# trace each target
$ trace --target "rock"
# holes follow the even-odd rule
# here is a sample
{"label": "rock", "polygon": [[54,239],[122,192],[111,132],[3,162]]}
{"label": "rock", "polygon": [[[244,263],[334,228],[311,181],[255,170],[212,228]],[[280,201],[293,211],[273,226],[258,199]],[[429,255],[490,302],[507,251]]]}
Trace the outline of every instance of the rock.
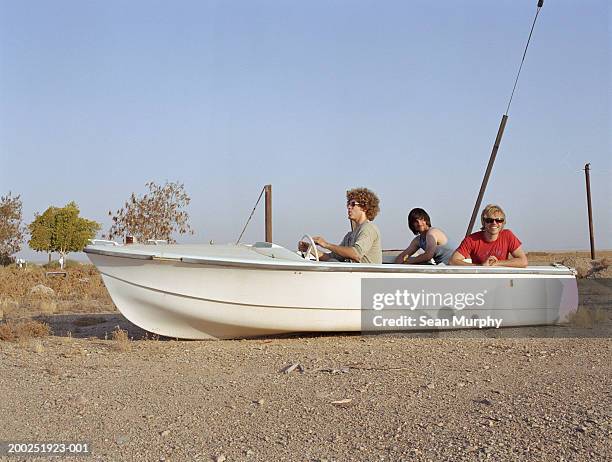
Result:
{"label": "rock", "polygon": [[226,456],[224,455],[217,455],[219,456],[215,456],[213,460],[216,462],[225,462],[226,460]]}
{"label": "rock", "polygon": [[167,436],[170,434],[170,430],[165,430],[160,433],[160,434],[162,437],[166,437]]}
{"label": "rock", "polygon": [[281,372],[288,374],[292,372],[296,369],[297,369],[301,372],[303,372],[303,367],[298,363],[295,363],[288,365],[281,369]]}
{"label": "rock", "polygon": [[88,402],[88,401],[83,395],[79,395],[75,397],[74,402],[77,406],[83,406],[87,404]]}
{"label": "rock", "polygon": [[37,285],[31,288],[29,292],[32,295],[36,295],[48,297],[51,297],[55,295],[55,291],[53,289],[42,284],[37,284]]}
{"label": "rock", "polygon": [[129,437],[125,435],[120,435],[115,438],[116,445],[123,445],[129,442]]}

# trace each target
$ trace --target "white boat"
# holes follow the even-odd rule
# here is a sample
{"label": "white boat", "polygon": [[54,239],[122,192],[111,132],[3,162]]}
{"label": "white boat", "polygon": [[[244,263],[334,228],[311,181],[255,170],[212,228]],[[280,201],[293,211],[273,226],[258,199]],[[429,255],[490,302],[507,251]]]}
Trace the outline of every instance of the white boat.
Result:
{"label": "white boat", "polygon": [[[164,336],[188,339],[216,339],[241,338],[295,332],[341,332],[378,330],[449,329],[468,327],[499,327],[483,323],[490,318],[501,319],[501,327],[554,324],[565,321],[578,306],[578,293],[574,271],[563,266],[538,266],[522,268],[380,264],[362,264],[311,261],[279,245],[264,243],[246,245],[118,244],[111,241],[93,241],[84,250],[99,270],[116,306],[128,320],[147,331]],[[373,300],[389,293],[400,296],[382,309],[373,305]],[[406,293],[429,303],[406,305]],[[378,326],[384,319],[394,319],[395,326]],[[402,325],[412,314],[417,325]],[[481,304],[474,302],[480,295],[485,301]],[[384,259],[393,262],[393,254]],[[465,322],[455,323],[455,317]]]}

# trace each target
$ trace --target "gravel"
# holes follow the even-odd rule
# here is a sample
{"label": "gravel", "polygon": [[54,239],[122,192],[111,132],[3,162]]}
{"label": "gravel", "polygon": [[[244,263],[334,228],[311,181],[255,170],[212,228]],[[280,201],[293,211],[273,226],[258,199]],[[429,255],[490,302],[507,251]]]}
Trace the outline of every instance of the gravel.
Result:
{"label": "gravel", "polygon": [[[91,442],[94,460],[256,460],[474,460],[612,460],[612,433],[610,380],[612,343],[609,338],[571,339],[434,339],[386,337],[329,336],[321,337],[212,342],[138,341],[128,354],[113,350],[111,341],[49,337],[43,341],[45,353],[35,353],[22,344],[0,343],[0,387],[3,391],[1,440]],[[287,375],[278,370],[297,357],[305,372]],[[321,370],[347,368],[348,372],[334,375]]]}
{"label": "gravel", "polygon": [[[598,336],[588,336],[589,329],[558,330],[516,329],[442,334],[329,335],[214,342],[152,340],[126,321],[115,318],[79,331],[90,338],[72,337],[75,318],[58,316],[50,318],[56,336],[16,343],[0,342],[0,440],[38,442],[69,441],[91,443],[93,454],[82,460],[171,461],[291,461],[504,460],[553,461],[612,460],[612,342],[610,338],[610,284],[597,280],[583,280],[580,284],[582,306],[605,312],[608,320],[597,322]],[[119,351],[103,332],[119,323],[135,338],[129,351]],[[50,460],[29,457],[0,460]]]}

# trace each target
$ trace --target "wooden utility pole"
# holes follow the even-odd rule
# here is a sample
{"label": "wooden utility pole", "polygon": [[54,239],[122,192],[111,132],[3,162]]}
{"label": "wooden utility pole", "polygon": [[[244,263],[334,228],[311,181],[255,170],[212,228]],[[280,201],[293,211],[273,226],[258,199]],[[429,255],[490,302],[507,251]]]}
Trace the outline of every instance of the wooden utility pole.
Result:
{"label": "wooden utility pole", "polygon": [[272,243],[272,186],[273,185],[269,184],[264,187],[265,193],[265,241],[271,243]]}
{"label": "wooden utility pole", "polygon": [[499,147],[507,120],[510,107],[517,85],[529,45],[534,29],[540,10],[543,6],[544,0],[538,0],[536,13],[527,42],[514,84],[514,85],[505,114],[502,117],[495,142],[492,151],[476,202],[472,214],[466,233],[466,237],[472,233],[473,228],[487,185]]}
{"label": "wooden utility pole", "polygon": [[589,224],[590,246],[591,258],[593,260],[595,259],[594,232],[592,214],[591,192],[590,187],[590,163],[586,163],[584,168],[585,172],[587,199],[588,214]]}
{"label": "wooden utility pole", "polygon": [[465,236],[469,236],[472,232],[473,228],[490,176],[501,141],[508,118],[508,117],[505,113],[502,117],[495,141],[492,150],[486,170],[471,217]]}

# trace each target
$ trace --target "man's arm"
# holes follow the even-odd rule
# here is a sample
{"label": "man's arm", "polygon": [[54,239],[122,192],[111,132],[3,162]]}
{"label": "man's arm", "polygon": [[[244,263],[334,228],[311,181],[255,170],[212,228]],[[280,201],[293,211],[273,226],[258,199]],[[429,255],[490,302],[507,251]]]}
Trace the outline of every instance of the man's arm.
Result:
{"label": "man's arm", "polygon": [[405,257],[409,257],[415,253],[417,251],[418,247],[418,237],[414,238],[406,249],[396,257],[395,262],[397,264],[401,264],[405,262]]}
{"label": "man's arm", "polygon": [[471,256],[474,245],[474,243],[472,239],[472,235],[471,235],[464,238],[458,247],[452,255],[449,261],[449,265],[464,266],[478,266],[472,262],[469,263],[464,261],[467,258]]}
{"label": "man's arm", "polygon": [[426,236],[426,247],[424,253],[413,257],[409,257],[406,261],[407,264],[416,264],[420,263],[427,262],[433,258],[434,253],[437,246],[437,241],[434,235],[429,232]]}
{"label": "man's arm", "polygon": [[509,254],[514,258],[507,260],[498,260],[491,265],[492,266],[514,267],[519,268],[526,268],[528,265],[528,261],[526,253],[523,250],[521,245],[515,250]]}
{"label": "man's arm", "polygon": [[464,266],[477,266],[472,263],[466,262],[464,260],[466,257],[456,250],[451,257],[450,262],[449,260],[449,265]]}
{"label": "man's arm", "polygon": [[[323,237],[319,236],[315,236],[313,239],[317,245],[334,253],[342,257],[350,259],[359,263],[360,257],[353,247],[341,246],[329,243]],[[321,254],[326,256],[326,258],[319,258],[324,261],[330,258],[328,254]]]}

